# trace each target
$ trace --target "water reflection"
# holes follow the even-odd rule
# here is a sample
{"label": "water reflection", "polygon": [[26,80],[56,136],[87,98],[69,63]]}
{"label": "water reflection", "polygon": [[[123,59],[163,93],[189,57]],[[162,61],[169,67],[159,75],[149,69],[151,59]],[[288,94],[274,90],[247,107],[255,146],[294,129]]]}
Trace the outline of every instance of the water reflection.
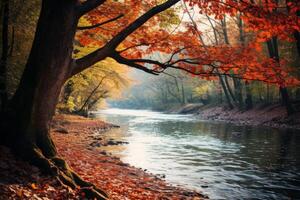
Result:
{"label": "water reflection", "polygon": [[100,113],[96,113],[96,116],[110,122],[122,125],[122,129],[109,133],[115,137],[120,137],[130,143],[119,149],[110,150],[120,155],[122,160],[135,166],[147,169],[151,172],[159,174],[165,174],[167,181],[203,191],[212,199],[300,199],[300,134],[292,130],[280,130],[264,128],[241,127],[223,123],[217,123],[202,121],[191,116],[161,114],[156,112],[111,109]]}

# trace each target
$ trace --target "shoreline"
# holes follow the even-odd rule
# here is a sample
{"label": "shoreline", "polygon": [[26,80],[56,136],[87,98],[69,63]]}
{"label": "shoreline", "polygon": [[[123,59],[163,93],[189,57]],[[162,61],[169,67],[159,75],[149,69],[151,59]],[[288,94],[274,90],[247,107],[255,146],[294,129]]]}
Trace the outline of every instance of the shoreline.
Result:
{"label": "shoreline", "polygon": [[[163,200],[172,199],[199,200],[208,199],[208,197],[201,194],[201,193],[168,183],[158,175],[152,174],[123,162],[118,158],[109,154],[102,150],[97,149],[98,146],[122,145],[121,141],[113,141],[104,137],[107,131],[114,128],[118,128],[118,126],[101,121],[97,119],[91,119],[73,115],[56,115],[51,126],[51,135],[56,146],[60,157],[64,158],[71,168],[85,180],[94,184],[108,193],[110,200],[130,199],[135,200]],[[46,199],[67,199],[72,200],[87,199],[83,193],[78,189],[73,190],[68,187],[63,186],[55,177],[45,175],[37,168],[21,160],[13,155],[8,148],[0,145],[0,199],[14,200],[15,199],[37,200]],[[98,142],[96,146],[92,145],[96,140]]]}
{"label": "shoreline", "polygon": [[258,105],[251,109],[246,111],[242,111],[236,108],[232,109],[231,110],[225,107],[221,106],[206,105],[192,104],[188,104],[181,107],[172,109],[165,112],[172,114],[190,114],[196,117],[201,120],[209,120],[213,121],[218,122],[228,123],[240,126],[246,125],[249,126],[254,126],[274,128],[281,129],[300,129],[300,112],[298,112],[288,117],[285,108],[278,104],[268,105],[269,106]]}
{"label": "shoreline", "polygon": [[[105,137],[106,131],[114,128],[118,128],[118,126],[101,121],[97,119],[91,119],[78,116],[68,115],[59,115],[54,118],[54,124],[52,135],[59,153],[80,176],[98,186],[107,192],[112,200],[127,199],[139,199],[143,200],[150,199],[187,199],[196,200],[205,199],[209,198],[198,192],[181,187],[173,185],[167,182],[158,175],[152,174],[143,169],[137,168],[121,161],[118,157],[110,155],[104,151],[97,148],[102,146],[121,145],[126,144],[122,141],[115,141]],[[69,133],[63,133],[57,132],[62,125]],[[90,168],[87,170],[82,170],[82,169]],[[73,148],[73,152],[69,150]],[[75,151],[77,155],[73,155]],[[77,159],[79,156],[81,159]]]}

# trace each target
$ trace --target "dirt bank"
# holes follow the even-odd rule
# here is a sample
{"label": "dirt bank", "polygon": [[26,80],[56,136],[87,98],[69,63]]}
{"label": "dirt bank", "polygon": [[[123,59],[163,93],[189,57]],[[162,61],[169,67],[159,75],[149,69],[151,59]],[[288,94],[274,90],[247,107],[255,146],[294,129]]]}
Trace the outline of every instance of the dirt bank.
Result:
{"label": "dirt bank", "polygon": [[[104,139],[105,130],[118,127],[105,123],[99,120],[87,119],[82,117],[67,115],[59,115],[54,118],[51,133],[59,152],[60,156],[64,158],[75,171],[85,179],[93,183],[107,192],[112,200],[120,200],[124,199],[141,200],[171,199],[177,200],[186,199],[197,200],[206,198],[199,193],[170,185],[165,181],[156,176],[122,162],[118,158],[108,155],[104,152],[96,149],[95,146],[116,145],[122,144],[122,141],[116,141]],[[78,191],[63,187],[58,184],[57,180],[41,174],[38,169],[15,158],[6,148],[0,147],[0,199],[35,199],[39,200],[56,199],[84,199],[84,195]]]}
{"label": "dirt bank", "polygon": [[236,108],[234,109],[229,109],[225,107],[221,106],[206,105],[206,106],[198,104],[189,104],[177,109],[172,111],[172,113],[187,114],[193,114],[201,119],[205,120],[224,121],[235,124],[240,125],[262,126],[266,126],[276,128],[287,128],[300,129],[300,112],[295,113],[294,115],[288,116],[287,115],[285,108],[278,104],[265,106],[266,105],[259,105],[250,110],[242,111]]}

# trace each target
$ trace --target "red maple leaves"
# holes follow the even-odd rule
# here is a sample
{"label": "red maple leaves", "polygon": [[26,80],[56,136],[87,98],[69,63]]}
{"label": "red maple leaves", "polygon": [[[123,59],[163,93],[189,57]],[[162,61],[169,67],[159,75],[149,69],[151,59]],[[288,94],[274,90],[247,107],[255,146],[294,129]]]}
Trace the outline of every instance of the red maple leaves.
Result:
{"label": "red maple leaves", "polygon": [[[197,7],[198,15],[206,15],[211,17],[216,22],[224,19],[225,15],[232,18],[239,16],[243,25],[242,30],[245,34],[250,35],[245,43],[223,44],[208,43],[204,44],[198,37],[204,34],[200,30],[196,30],[193,24],[185,21],[178,24],[171,24],[168,28],[160,26],[160,21],[165,19],[163,17],[155,16],[129,36],[123,42],[118,48],[122,56],[128,59],[134,59],[135,63],[151,69],[156,72],[159,73],[170,67],[181,69],[204,78],[210,79],[218,74],[228,75],[243,79],[263,81],[272,84],[276,84],[282,86],[289,86],[299,85],[299,80],[293,76],[295,68],[290,66],[290,62],[286,59],[281,58],[279,61],[273,58],[269,58],[264,47],[264,43],[275,37],[279,40],[294,43],[293,33],[300,30],[300,17],[299,19],[300,6],[299,2],[290,1],[278,2],[274,1],[232,0],[185,0],[190,7]],[[89,30],[83,31],[76,36],[81,44],[85,46],[92,45],[100,47],[109,41],[115,35],[129,25],[132,21],[155,5],[157,1],[151,0],[145,2],[128,0],[123,2],[110,1],[84,17],[87,22],[91,24],[96,24],[112,18],[123,13],[124,17],[99,27]],[[146,57],[159,61],[159,63],[147,62],[141,59]],[[173,12],[179,16],[186,11],[176,8]],[[184,50],[178,52],[179,48]]]}

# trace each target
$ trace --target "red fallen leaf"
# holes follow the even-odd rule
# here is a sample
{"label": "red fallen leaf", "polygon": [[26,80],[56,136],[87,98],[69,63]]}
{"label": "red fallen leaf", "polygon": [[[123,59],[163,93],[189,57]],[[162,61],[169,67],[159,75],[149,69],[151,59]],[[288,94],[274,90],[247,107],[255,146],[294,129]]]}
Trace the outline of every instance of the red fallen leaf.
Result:
{"label": "red fallen leaf", "polygon": [[37,190],[38,188],[36,184],[34,183],[33,183],[30,185],[32,189]]}

